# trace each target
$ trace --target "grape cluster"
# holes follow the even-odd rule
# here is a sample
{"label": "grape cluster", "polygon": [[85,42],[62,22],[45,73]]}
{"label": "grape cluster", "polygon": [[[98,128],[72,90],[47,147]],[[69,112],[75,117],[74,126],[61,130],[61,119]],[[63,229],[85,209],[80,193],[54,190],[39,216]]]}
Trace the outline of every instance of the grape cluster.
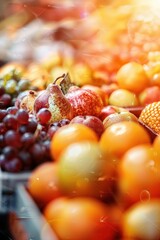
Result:
{"label": "grape cluster", "polygon": [[33,88],[29,80],[23,78],[14,71],[12,71],[3,76],[0,76],[0,108],[5,108],[14,105],[16,98],[20,93],[26,90],[34,89]]}
{"label": "grape cluster", "polygon": [[59,122],[54,123],[50,124],[48,122],[45,124],[44,118],[47,122],[48,113],[47,111],[41,112],[41,118],[43,114],[43,124],[41,124],[35,115],[29,114],[26,110],[17,108],[16,106],[6,107],[6,109],[0,107],[0,164],[2,171],[17,173],[18,172],[28,171],[35,168],[38,165],[46,161],[51,161],[50,150],[50,141],[57,129],[62,126],[69,123],[69,119],[64,119]]}

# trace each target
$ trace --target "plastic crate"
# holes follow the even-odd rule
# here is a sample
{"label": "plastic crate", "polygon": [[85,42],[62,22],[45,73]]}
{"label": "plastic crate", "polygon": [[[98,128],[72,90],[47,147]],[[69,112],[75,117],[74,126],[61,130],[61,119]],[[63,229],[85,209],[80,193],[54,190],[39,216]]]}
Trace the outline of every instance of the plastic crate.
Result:
{"label": "plastic crate", "polygon": [[[22,228],[23,237],[25,236],[27,240],[29,239],[36,240],[58,240],[58,239],[52,230],[35,203],[34,202],[27,191],[24,185],[20,184],[17,187],[15,197],[16,206],[15,207],[16,218],[20,223],[21,224],[20,231],[20,233]],[[15,233],[15,229],[13,229],[13,236]],[[16,233],[17,237],[19,234],[17,231]]]}
{"label": "plastic crate", "polygon": [[10,173],[2,172],[0,169],[0,210],[10,211],[14,210],[15,206],[15,196],[16,188],[18,184],[23,184],[24,186],[27,182],[30,175],[30,172],[20,173]]}

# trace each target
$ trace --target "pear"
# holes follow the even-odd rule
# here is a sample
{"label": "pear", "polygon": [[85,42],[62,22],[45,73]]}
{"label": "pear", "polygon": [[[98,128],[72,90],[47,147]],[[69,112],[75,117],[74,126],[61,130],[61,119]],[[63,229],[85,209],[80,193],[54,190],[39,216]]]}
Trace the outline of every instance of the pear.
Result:
{"label": "pear", "polygon": [[51,113],[52,117],[51,115],[50,123],[58,121],[65,118],[68,119],[72,119],[73,115],[72,108],[70,103],[66,98],[61,89],[60,86],[54,83],[52,83],[47,86],[46,90],[41,91],[41,92],[36,98],[34,102],[34,110],[35,114],[42,108],[48,108]]}

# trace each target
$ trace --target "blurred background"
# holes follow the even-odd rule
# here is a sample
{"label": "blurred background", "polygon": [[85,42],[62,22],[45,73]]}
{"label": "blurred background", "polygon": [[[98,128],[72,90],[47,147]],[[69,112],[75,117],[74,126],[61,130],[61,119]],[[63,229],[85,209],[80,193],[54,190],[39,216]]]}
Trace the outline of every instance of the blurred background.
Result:
{"label": "blurred background", "polygon": [[2,62],[15,61],[28,64],[32,61],[41,62],[60,55],[63,58],[68,58],[68,63],[71,61],[82,62],[88,65],[92,69],[107,69],[108,73],[113,73],[123,64],[131,60],[135,60],[144,63],[148,60],[148,53],[159,49],[159,31],[160,24],[159,9],[157,0],[150,1],[126,0],[119,1],[119,0],[67,0],[39,0],[35,1],[31,0],[1,0],[0,17],[0,59]]}

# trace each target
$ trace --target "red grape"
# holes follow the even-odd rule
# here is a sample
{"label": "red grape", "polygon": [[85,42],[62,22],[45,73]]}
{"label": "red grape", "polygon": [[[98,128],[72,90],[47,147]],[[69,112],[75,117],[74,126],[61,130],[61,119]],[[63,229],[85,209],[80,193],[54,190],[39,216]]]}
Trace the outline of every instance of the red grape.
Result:
{"label": "red grape", "polygon": [[7,114],[7,110],[5,109],[0,109],[0,121],[4,120],[3,119]]}
{"label": "red grape", "polygon": [[12,114],[16,114],[18,110],[18,108],[14,106],[9,107],[7,109],[7,113]]}
{"label": "red grape", "polygon": [[0,122],[0,134],[4,134],[7,130],[7,129],[4,123],[2,122]]}
{"label": "red grape", "polygon": [[9,114],[8,114],[4,117],[3,122],[5,125],[7,129],[12,129],[16,130],[18,125],[17,119],[15,115]]}
{"label": "red grape", "polygon": [[37,127],[37,125],[38,125],[36,120],[31,118],[31,119],[28,120],[27,128],[27,132],[35,133],[34,132],[36,131]]}
{"label": "red grape", "polygon": [[20,135],[18,134],[19,133],[13,130],[10,130],[6,132],[4,136],[4,138],[6,145],[16,147],[16,148],[21,146]]}
{"label": "red grape", "polygon": [[16,116],[19,124],[27,124],[28,123],[29,115],[27,111],[23,109],[19,109],[17,112]]}
{"label": "red grape", "polygon": [[0,146],[2,149],[5,145],[4,139],[4,135],[0,134]]}
{"label": "red grape", "polygon": [[32,158],[31,154],[27,151],[25,150],[21,150],[18,155],[18,156],[22,162],[23,164],[23,169],[24,171],[32,169]]}
{"label": "red grape", "polygon": [[26,148],[31,145],[35,142],[35,139],[34,134],[26,132],[26,133],[23,134],[21,138],[21,142],[25,148]]}
{"label": "red grape", "polygon": [[51,126],[48,130],[47,134],[50,139],[54,136],[55,132],[60,128],[57,126]]}
{"label": "red grape", "polygon": [[7,146],[3,148],[3,151],[2,151],[5,157],[5,159],[9,160],[12,159],[12,158],[17,156],[17,149],[12,146]]}
{"label": "red grape", "polygon": [[23,167],[23,165],[20,159],[18,158],[14,158],[10,161],[5,161],[3,164],[3,170],[7,171],[8,172],[17,173],[22,171]]}
{"label": "red grape", "polygon": [[47,124],[50,120],[52,115],[49,109],[47,108],[41,108],[36,115],[38,120],[41,124]]}
{"label": "red grape", "polygon": [[10,106],[12,99],[10,95],[5,93],[6,94],[1,95],[0,98],[0,108],[5,108],[9,106]]}

